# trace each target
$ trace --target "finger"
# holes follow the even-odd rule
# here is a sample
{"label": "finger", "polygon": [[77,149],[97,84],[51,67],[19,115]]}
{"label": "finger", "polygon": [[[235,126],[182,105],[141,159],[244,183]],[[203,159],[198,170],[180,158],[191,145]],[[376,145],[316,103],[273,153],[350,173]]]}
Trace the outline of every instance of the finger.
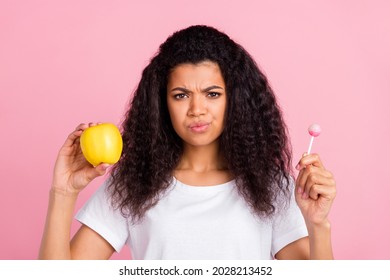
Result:
{"label": "finger", "polygon": [[300,170],[303,168],[304,168],[309,165],[313,165],[320,168],[324,168],[324,167],[320,158],[318,154],[308,154],[310,155],[303,156],[300,160],[296,167],[299,171]]}
{"label": "finger", "polygon": [[302,191],[300,193],[304,192],[306,182],[308,177],[310,173],[315,172],[316,172],[317,167],[311,165],[307,166],[307,167],[300,170],[298,177],[296,181],[296,184],[299,189],[300,187]]}
{"label": "finger", "polygon": [[295,181],[295,188],[296,192],[295,194],[297,197],[297,194],[302,194],[303,190],[302,184],[300,184],[302,176],[305,171],[305,169],[302,169],[299,173]]}
{"label": "finger", "polygon": [[[299,161],[295,168],[298,170],[299,170],[298,178],[297,176],[296,182],[298,182],[300,178],[301,177],[303,172],[304,172],[304,168],[301,168],[299,164]],[[308,155],[306,152],[302,154],[302,157],[304,157]]]}
{"label": "finger", "polygon": [[331,201],[335,198],[336,194],[336,189],[334,185],[324,185],[314,184],[310,189],[309,197],[315,200],[316,200],[320,197],[326,198],[327,199]]}
{"label": "finger", "polygon": [[107,170],[110,166],[109,164],[103,163],[96,166],[97,167],[92,167],[86,170],[86,175],[88,182],[90,182],[97,177],[104,175],[106,175],[105,174]]}
{"label": "finger", "polygon": [[314,193],[313,190],[313,186],[334,186],[334,180],[330,178],[324,177],[321,173],[311,172],[307,177],[304,188],[304,197],[306,197],[306,198],[310,196],[311,198],[316,199],[318,198],[318,194],[314,189]]}
{"label": "finger", "polygon": [[88,128],[88,125],[84,123],[82,123],[78,125],[75,129],[75,131],[82,130],[86,130],[84,129]]}
{"label": "finger", "polygon": [[99,122],[91,122],[88,124],[89,126],[90,127],[96,126],[103,123]]}
{"label": "finger", "polygon": [[[329,179],[333,179],[333,174],[329,171],[325,169],[314,166],[312,165],[310,165],[308,166],[302,170],[303,172],[303,177],[307,176],[311,173],[317,174],[318,176],[322,176]],[[302,176],[301,179],[302,181]]]}
{"label": "finger", "polygon": [[335,181],[332,173],[324,169],[319,168],[312,165],[310,165],[300,171],[298,177],[296,181],[297,194],[299,194],[303,197],[307,198],[310,193],[310,186],[315,184],[319,184],[335,186]]}
{"label": "finger", "polygon": [[309,153],[308,155],[305,151],[302,155],[300,160],[295,167],[295,169],[300,170],[302,170],[305,166],[301,164],[301,162],[302,158],[303,158],[309,155]]}
{"label": "finger", "polygon": [[72,133],[70,133],[65,141],[64,146],[68,146],[69,147],[73,145],[79,138],[84,130],[88,127],[86,124],[82,123],[83,124],[78,125]]}
{"label": "finger", "polygon": [[308,180],[310,178],[311,178],[309,182],[314,182],[315,184],[314,180],[316,180],[316,177],[321,177],[323,176],[320,168],[310,165],[300,171],[300,175],[297,181],[297,185],[299,189],[298,192],[299,193],[303,195],[304,193],[308,194],[309,192],[307,188]]}

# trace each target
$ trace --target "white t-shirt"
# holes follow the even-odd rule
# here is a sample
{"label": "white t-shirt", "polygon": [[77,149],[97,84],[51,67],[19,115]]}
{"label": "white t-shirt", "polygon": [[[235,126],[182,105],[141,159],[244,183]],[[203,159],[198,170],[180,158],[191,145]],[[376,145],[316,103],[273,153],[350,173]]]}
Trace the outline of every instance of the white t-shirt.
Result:
{"label": "white t-shirt", "polygon": [[293,196],[289,205],[285,211],[279,211],[272,219],[261,219],[252,213],[250,208],[242,197],[237,193],[235,180],[215,186],[189,186],[174,178],[168,190],[155,206],[146,212],[144,219],[139,224],[133,224],[127,219],[122,216],[119,210],[113,210],[106,191],[107,181],[103,184],[76,215],[78,220],[98,233],[111,244],[118,253],[125,244],[129,246],[134,259],[268,259],[272,259],[278,251],[288,244],[307,235],[307,229],[303,218]]}

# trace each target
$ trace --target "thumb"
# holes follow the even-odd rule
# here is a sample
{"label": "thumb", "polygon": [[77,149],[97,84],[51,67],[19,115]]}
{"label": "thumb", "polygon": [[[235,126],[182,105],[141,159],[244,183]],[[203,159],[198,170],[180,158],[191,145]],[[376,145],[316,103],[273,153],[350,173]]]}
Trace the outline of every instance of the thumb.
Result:
{"label": "thumb", "polygon": [[105,175],[105,174],[107,170],[110,166],[110,164],[105,163],[101,163],[95,167],[91,167],[87,172],[87,176],[89,181],[91,181],[97,177],[100,176]]}
{"label": "thumb", "polygon": [[107,170],[111,165],[106,163],[102,163],[100,164],[94,168],[98,174],[97,176],[100,176],[105,175],[105,174]]}

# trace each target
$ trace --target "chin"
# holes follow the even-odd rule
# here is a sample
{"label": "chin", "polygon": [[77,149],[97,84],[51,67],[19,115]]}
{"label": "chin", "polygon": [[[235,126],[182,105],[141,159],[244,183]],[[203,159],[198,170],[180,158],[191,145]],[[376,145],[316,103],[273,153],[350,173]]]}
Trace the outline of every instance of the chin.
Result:
{"label": "chin", "polygon": [[197,147],[201,147],[205,146],[214,145],[217,141],[217,139],[190,139],[186,138],[188,139],[183,139],[184,143],[191,146]]}

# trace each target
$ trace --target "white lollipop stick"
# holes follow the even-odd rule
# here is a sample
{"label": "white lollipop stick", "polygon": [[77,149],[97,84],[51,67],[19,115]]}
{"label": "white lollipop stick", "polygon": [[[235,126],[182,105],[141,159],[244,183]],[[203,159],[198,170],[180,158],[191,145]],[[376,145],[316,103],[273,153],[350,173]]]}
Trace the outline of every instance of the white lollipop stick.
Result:
{"label": "white lollipop stick", "polygon": [[308,131],[311,136],[312,136],[310,142],[307,154],[310,154],[312,148],[313,142],[315,137],[319,136],[321,132],[321,127],[317,124],[313,124],[309,127]]}
{"label": "white lollipop stick", "polygon": [[314,136],[312,136],[310,142],[307,154],[310,154],[314,139]]}

